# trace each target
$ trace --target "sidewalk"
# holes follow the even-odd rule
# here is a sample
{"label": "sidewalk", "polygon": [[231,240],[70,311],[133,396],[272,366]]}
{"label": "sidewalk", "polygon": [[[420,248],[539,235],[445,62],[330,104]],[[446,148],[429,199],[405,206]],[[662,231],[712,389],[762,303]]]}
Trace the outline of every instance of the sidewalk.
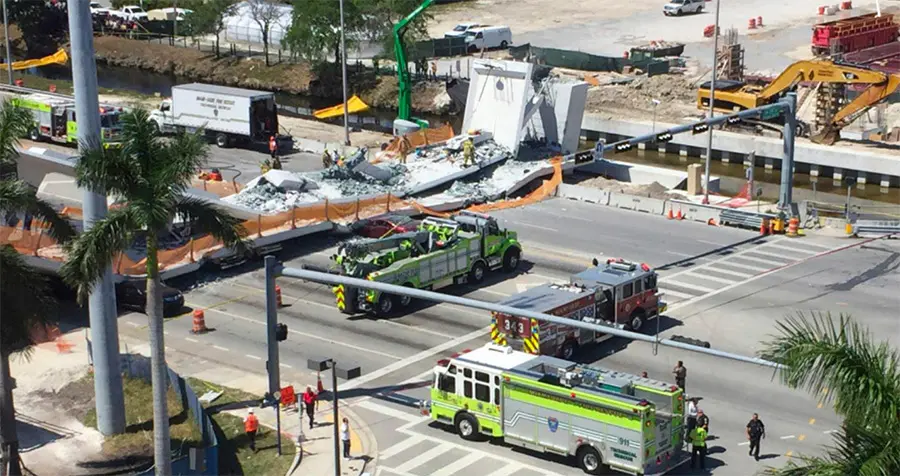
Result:
{"label": "sidewalk", "polygon": [[[18,424],[22,449],[22,458],[27,467],[39,474],[71,474],[72,464],[98,454],[103,438],[96,430],[86,427],[68,414],[68,410],[54,405],[54,392],[88,373],[88,360],[84,328],[61,336],[67,344],[62,350],[53,342],[35,346],[30,360],[12,359],[11,370],[17,384],[15,395]],[[167,347],[167,364],[184,378],[192,377],[261,396],[265,393],[267,385],[266,376],[199,359],[195,356]],[[316,416],[316,426],[310,431],[304,411],[303,422],[302,458],[292,474],[334,474],[331,402],[321,401]],[[366,472],[374,474],[374,457],[377,453],[376,442],[366,423],[342,404],[340,418],[347,417],[351,428],[351,453],[355,460],[341,460],[341,475],[358,476]],[[301,423],[297,411],[281,409],[282,445],[297,444]],[[149,356],[149,344],[128,335],[120,328],[120,352]],[[315,376],[292,375],[289,380],[283,377],[283,385],[293,384],[298,395],[309,385],[315,388]],[[275,429],[275,414],[272,408],[253,408],[261,424]],[[226,411],[243,419],[247,414],[247,408]]]}

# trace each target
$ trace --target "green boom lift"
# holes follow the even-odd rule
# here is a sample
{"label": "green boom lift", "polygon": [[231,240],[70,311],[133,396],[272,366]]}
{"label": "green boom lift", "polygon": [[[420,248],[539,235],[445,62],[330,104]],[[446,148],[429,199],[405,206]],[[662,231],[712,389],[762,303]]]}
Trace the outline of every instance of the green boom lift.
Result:
{"label": "green boom lift", "polygon": [[408,62],[405,42],[403,37],[410,23],[432,4],[435,0],[424,0],[415,10],[394,25],[393,30],[395,58],[396,58],[399,90],[398,103],[398,119],[408,121],[412,120],[421,127],[425,128],[429,127],[427,121],[415,118],[411,118],[411,97],[412,87],[411,80],[408,68]]}

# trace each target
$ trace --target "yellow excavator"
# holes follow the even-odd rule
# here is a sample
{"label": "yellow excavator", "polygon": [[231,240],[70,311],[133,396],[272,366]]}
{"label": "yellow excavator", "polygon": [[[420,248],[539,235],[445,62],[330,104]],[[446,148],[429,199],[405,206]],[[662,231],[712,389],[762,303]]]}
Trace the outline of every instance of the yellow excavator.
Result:
{"label": "yellow excavator", "polygon": [[[802,82],[845,84],[866,84],[870,85],[860,95],[839,109],[822,129],[809,135],[813,142],[831,145],[838,140],[841,129],[895,92],[900,88],[900,75],[892,74],[857,66],[836,63],[824,60],[798,61],[784,70],[775,80],[764,86],[754,86],[735,81],[717,81],[716,86],[714,107],[717,112],[730,113],[771,104]],[[709,110],[709,82],[701,85],[698,91],[697,101],[698,109]],[[801,135],[807,135],[803,130],[807,126],[801,126]]]}

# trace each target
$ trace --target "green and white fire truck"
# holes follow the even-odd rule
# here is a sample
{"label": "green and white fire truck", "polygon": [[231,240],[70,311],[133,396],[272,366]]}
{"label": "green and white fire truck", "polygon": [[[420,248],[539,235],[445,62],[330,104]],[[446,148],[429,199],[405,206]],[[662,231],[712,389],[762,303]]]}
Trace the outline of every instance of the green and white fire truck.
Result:
{"label": "green and white fire truck", "polygon": [[[45,139],[70,144],[76,144],[78,140],[78,132],[74,100],[45,94],[30,94],[12,99],[12,105],[31,111],[34,122],[34,126],[29,133],[29,138],[34,141]],[[106,146],[117,143],[122,128],[118,118],[122,112],[122,108],[102,105],[100,109],[101,141]]]}
{"label": "green and white fire truck", "polygon": [[[502,270],[510,272],[518,267],[522,249],[515,232],[500,228],[495,218],[483,214],[463,211],[449,219],[428,217],[420,225],[418,231],[393,235],[385,238],[354,241],[341,244],[332,259],[339,265],[344,275],[378,282],[431,290],[454,284],[482,282],[488,270]],[[381,315],[390,315],[400,308],[407,307],[412,303],[412,298],[342,285],[333,287],[338,309],[351,315],[361,310]]]}
{"label": "green and white fire truck", "polygon": [[690,459],[684,443],[684,392],[675,385],[624,373],[585,366],[546,355],[536,356],[491,343],[483,347],[439,361],[434,371],[430,402],[423,402],[423,409],[435,421],[453,426],[461,437],[468,440],[484,435],[502,439],[506,444],[575,458],[579,466],[588,474],[599,474],[605,466],[620,472],[639,475],[661,475]]}

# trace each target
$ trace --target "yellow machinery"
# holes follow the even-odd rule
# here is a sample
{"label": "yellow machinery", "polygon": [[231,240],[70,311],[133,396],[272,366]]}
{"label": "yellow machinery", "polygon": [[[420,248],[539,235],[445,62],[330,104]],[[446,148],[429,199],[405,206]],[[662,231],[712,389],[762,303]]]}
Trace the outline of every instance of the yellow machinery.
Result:
{"label": "yellow machinery", "polygon": [[[773,81],[765,86],[754,86],[732,81],[717,82],[715,96],[715,111],[727,113],[759,107],[775,102],[785,93],[791,91],[799,82],[811,82],[835,84],[866,84],[870,85],[859,96],[839,109],[824,128],[810,137],[814,142],[832,144],[837,140],[841,129],[872,107],[885,99],[900,88],[900,76],[861,67],[839,64],[823,60],[797,62],[789,66]],[[697,104],[700,109],[709,109],[709,85],[705,82],[698,91]]]}

